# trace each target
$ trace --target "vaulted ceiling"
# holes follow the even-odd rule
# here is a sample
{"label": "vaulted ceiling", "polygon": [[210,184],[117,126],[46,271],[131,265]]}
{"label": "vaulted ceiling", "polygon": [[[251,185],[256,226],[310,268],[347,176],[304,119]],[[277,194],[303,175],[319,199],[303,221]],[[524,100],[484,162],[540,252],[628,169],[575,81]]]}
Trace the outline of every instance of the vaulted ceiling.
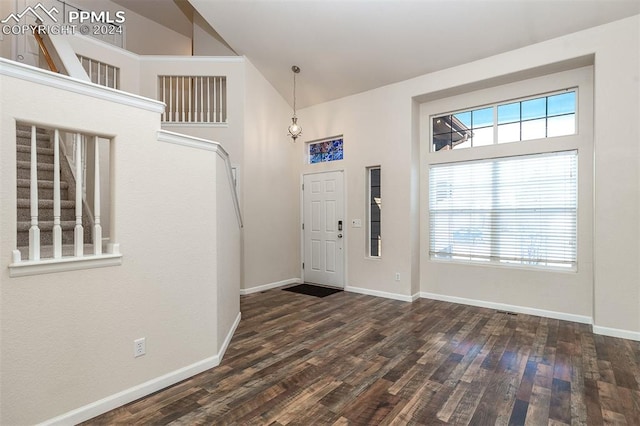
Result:
{"label": "vaulted ceiling", "polygon": [[[298,106],[302,107],[346,96],[475,60],[620,19],[640,13],[640,0],[242,0],[188,0],[238,54],[245,55],[288,101],[292,101],[292,64],[302,68],[298,77]],[[115,0],[121,2],[152,3],[148,0]],[[162,0],[180,4],[183,0]]]}

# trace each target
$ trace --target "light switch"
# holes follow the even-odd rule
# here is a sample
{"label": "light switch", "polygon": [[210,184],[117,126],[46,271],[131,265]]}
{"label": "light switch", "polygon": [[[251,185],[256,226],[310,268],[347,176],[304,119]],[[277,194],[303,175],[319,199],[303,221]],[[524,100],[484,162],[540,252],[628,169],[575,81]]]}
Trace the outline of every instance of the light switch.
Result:
{"label": "light switch", "polygon": [[355,228],[360,228],[362,226],[361,219],[353,219],[352,222],[352,227]]}

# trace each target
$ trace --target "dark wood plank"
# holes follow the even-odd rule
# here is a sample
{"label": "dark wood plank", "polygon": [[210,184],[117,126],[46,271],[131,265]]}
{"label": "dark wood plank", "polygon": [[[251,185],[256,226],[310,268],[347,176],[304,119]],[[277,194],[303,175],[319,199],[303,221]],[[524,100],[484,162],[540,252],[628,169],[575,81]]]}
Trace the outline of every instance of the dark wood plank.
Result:
{"label": "dark wood plank", "polygon": [[88,421],[88,425],[127,424],[218,425],[238,424],[257,425],[347,425],[466,424],[557,425],[640,424],[640,343],[593,334],[588,325],[526,315],[513,315],[488,309],[422,299],[409,303],[344,292],[320,299],[275,289],[241,297],[242,319],[220,366]]}

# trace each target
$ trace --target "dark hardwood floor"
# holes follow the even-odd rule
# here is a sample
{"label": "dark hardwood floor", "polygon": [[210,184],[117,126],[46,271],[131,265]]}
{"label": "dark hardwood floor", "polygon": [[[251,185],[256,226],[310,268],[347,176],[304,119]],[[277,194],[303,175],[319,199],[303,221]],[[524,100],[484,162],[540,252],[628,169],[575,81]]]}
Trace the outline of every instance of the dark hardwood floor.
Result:
{"label": "dark hardwood floor", "polygon": [[342,292],[321,299],[275,289],[241,297],[242,320],[220,366],[152,395],[90,420],[85,424],[173,424],[314,425],[443,424],[506,425],[617,424],[640,425],[640,342],[594,335],[587,325],[520,314],[513,315],[492,310],[423,299],[410,303]]}

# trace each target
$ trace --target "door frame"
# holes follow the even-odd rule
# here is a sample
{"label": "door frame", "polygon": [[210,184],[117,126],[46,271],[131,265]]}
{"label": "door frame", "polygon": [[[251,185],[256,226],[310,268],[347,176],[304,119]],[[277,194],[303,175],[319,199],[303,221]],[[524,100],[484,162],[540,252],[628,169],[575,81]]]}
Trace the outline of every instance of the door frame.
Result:
{"label": "door frame", "polygon": [[343,275],[342,280],[343,284],[342,289],[346,290],[348,286],[347,278],[348,276],[348,232],[347,219],[348,215],[347,200],[347,173],[345,169],[337,169],[333,170],[326,170],[314,172],[304,172],[300,174],[300,181],[299,185],[300,195],[300,214],[298,228],[300,232],[300,263],[301,279],[304,284],[305,280],[305,269],[301,266],[305,261],[305,248],[304,231],[302,227],[304,220],[304,195],[303,186],[305,176],[312,175],[317,175],[336,172],[341,172],[343,176],[342,188],[343,200],[343,271],[342,270]]}

